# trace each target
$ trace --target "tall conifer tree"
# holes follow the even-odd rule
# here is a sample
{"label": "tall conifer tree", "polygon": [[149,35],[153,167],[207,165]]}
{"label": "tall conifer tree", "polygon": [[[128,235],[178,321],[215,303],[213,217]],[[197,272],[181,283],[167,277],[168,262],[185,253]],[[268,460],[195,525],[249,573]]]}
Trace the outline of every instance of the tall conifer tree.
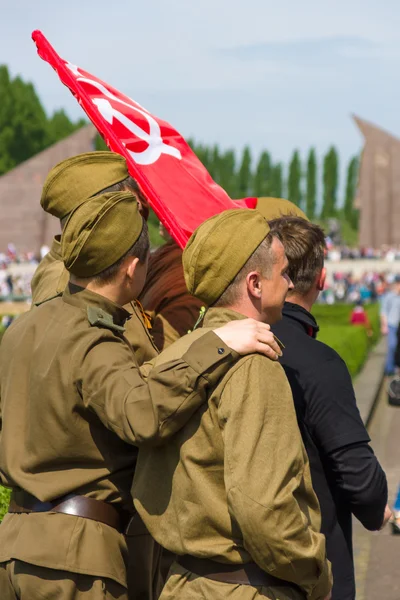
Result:
{"label": "tall conifer tree", "polygon": [[350,161],[348,166],[347,173],[346,189],[345,193],[344,214],[346,219],[354,229],[358,224],[358,211],[354,207],[354,199],[356,192],[357,183],[358,175],[358,157],[353,157]]}
{"label": "tall conifer tree", "polygon": [[246,146],[243,152],[241,164],[238,172],[237,181],[237,190],[239,198],[244,198],[249,196],[252,192],[251,159],[251,155],[250,150],[248,146]]}
{"label": "tall conifer tree", "polygon": [[272,167],[270,155],[266,150],[260,156],[256,169],[254,177],[253,192],[254,196],[258,197],[269,196],[271,195],[271,177]]}
{"label": "tall conifer tree", "polygon": [[292,157],[289,167],[288,182],[288,199],[292,202],[298,206],[300,206],[302,201],[301,186],[301,166],[299,152],[295,150]]}
{"label": "tall conifer tree", "polygon": [[316,157],[315,150],[312,148],[309,153],[307,164],[307,181],[306,204],[306,213],[309,219],[313,220],[315,216],[316,208],[317,177],[317,170]]}
{"label": "tall conifer tree", "polygon": [[323,170],[323,201],[322,216],[324,219],[336,216],[337,208],[338,171],[338,157],[336,149],[332,146],[324,157]]}

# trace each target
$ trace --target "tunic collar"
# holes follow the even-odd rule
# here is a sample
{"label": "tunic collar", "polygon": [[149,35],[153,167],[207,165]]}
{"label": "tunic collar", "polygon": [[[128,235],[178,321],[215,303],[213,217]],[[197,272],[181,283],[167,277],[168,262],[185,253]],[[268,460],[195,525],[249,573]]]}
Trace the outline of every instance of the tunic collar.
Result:
{"label": "tunic collar", "polygon": [[131,314],[121,306],[108,299],[101,295],[73,284],[69,283],[62,296],[64,302],[80,308],[94,307],[101,309],[113,317],[113,321],[116,325],[123,326],[126,321],[131,317]]}
{"label": "tunic collar", "polygon": [[54,236],[51,246],[50,251],[50,253],[54,259],[62,261],[61,248],[61,235],[56,235],[58,236]]}

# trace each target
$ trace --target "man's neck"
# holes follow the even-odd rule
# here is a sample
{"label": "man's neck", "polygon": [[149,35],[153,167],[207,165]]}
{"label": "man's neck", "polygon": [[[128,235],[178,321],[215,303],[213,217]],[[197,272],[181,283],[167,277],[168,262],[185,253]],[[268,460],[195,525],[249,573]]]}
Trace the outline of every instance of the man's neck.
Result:
{"label": "man's neck", "polygon": [[225,308],[241,314],[248,318],[251,318],[258,321],[262,321],[262,317],[257,309],[250,303],[243,302],[239,302],[232,305],[221,307],[219,308]]}
{"label": "man's neck", "polygon": [[119,289],[111,284],[106,284],[102,286],[96,285],[92,280],[82,279],[71,276],[70,279],[71,283],[78,286],[93,292],[104,297],[112,302],[121,306],[123,306],[129,302],[125,298],[121,296]]}
{"label": "man's neck", "polygon": [[289,294],[286,299],[286,301],[300,306],[309,312],[311,312],[312,307],[314,303],[314,302],[310,297],[306,296],[302,296],[298,294]]}

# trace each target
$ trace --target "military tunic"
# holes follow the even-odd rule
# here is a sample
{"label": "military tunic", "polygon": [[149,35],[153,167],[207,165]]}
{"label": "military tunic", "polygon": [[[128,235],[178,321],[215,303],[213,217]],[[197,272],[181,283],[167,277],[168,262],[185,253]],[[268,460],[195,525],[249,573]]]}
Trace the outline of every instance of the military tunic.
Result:
{"label": "military tunic", "polygon": [[32,300],[33,304],[39,304],[63,292],[67,285],[69,280],[69,275],[62,261],[60,235],[53,237],[52,244],[50,250],[41,261],[36,269],[31,282]]}
{"label": "military tunic", "polygon": [[[132,509],[130,489],[138,452],[133,444],[145,444],[165,439],[177,431],[204,399],[208,390],[238,357],[213,333],[196,343],[183,358],[150,370],[146,383],[141,377],[134,353],[123,335],[123,326],[128,314],[123,308],[97,294],[70,284],[61,296],[53,299],[22,315],[6,332],[0,348],[0,369],[2,428],[0,435],[0,478],[3,485],[27,491],[43,502],[71,493],[82,495]],[[127,549],[125,536],[107,525],[88,519],[57,513],[6,514],[0,528],[0,562],[16,559],[37,566],[111,579],[122,586],[126,586]]]}
{"label": "military tunic", "polygon": [[[62,261],[61,251],[60,236],[56,236],[53,241],[50,251],[41,261],[36,270],[31,283],[32,299],[32,304],[40,304],[62,293],[68,284],[69,274]],[[126,324],[125,338],[127,338],[134,350],[139,365],[154,358],[158,353],[149,329],[145,322],[141,313],[140,307],[135,301],[124,307],[132,315]]]}
{"label": "military tunic", "polygon": [[[224,598],[247,600],[259,598],[300,599],[317,600],[326,596],[331,586],[330,566],[326,559],[324,537],[319,533],[320,521],[319,505],[312,487],[308,462],[298,428],[290,388],[281,366],[260,355],[251,355],[241,359],[209,394],[208,405],[203,405],[183,428],[162,448],[140,449],[133,489],[135,506],[153,537],[171,552],[212,559],[222,563],[241,563],[255,562],[268,573],[298,586],[304,591],[304,595],[288,584],[287,588],[272,589],[217,582],[190,573],[178,565],[174,565],[160,599],[188,600]],[[214,308],[207,312],[203,330],[198,330],[175,343],[155,360],[158,365],[183,355],[194,339],[201,339],[213,327],[244,316],[232,311]]]}

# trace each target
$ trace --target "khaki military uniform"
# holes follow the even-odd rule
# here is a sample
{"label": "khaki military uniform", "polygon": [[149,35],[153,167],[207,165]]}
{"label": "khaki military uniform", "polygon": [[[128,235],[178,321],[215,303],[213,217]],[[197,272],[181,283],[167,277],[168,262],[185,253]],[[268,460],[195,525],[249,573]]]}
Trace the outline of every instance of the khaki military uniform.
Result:
{"label": "khaki military uniform", "polygon": [[[149,535],[143,523],[138,520],[130,529],[126,539],[128,547],[128,586],[131,591],[129,596],[130,600],[150,600],[157,598],[162,585],[159,566],[161,558],[161,549]],[[36,270],[31,283],[33,304],[40,304],[63,293],[69,281],[69,274],[62,262],[60,236],[55,236],[50,251],[42,260]],[[143,318],[141,309],[139,304],[132,302],[124,308],[130,313],[130,318],[125,324],[125,335],[134,350],[136,359],[139,365],[152,360],[158,353],[147,322]]]}
{"label": "khaki military uniform", "polygon": [[[254,600],[259,598],[319,600],[327,595],[331,586],[330,566],[326,559],[324,537],[319,533],[320,521],[319,505],[312,487],[308,462],[298,428],[290,388],[281,366],[260,355],[251,355],[241,359],[209,395],[208,405],[202,406],[184,427],[162,448],[140,449],[133,489],[134,504],[150,532],[160,544],[176,554],[212,559],[217,562],[238,564],[254,562],[266,572],[288,582],[287,587],[272,588],[216,582],[192,573],[175,564],[161,596],[162,600],[170,599],[179,600],[221,599]],[[213,327],[243,316],[230,310],[213,308],[206,313],[203,330],[198,330],[175,343],[155,360],[158,365],[183,355],[194,339],[200,339]]]}
{"label": "khaki military uniform", "polygon": [[69,280],[69,275],[62,262],[60,236],[54,236],[50,250],[40,262],[35,272],[31,282],[32,300],[33,304],[37,304],[42,303],[63,292],[67,285]]}
{"label": "khaki military uniform", "polygon": [[[6,332],[0,348],[0,372],[2,429],[0,435],[0,478],[3,485],[28,492],[44,503],[71,493],[86,496],[132,510],[130,489],[138,452],[133,444],[152,443],[158,439],[165,439],[177,431],[205,398],[207,390],[238,358],[213,332],[193,346],[184,358],[151,370],[146,384],[140,375],[135,355],[123,335],[123,326],[129,315],[123,308],[94,293],[70,284],[62,295],[21,316]],[[87,576],[91,580],[82,587],[92,589],[94,580],[100,579],[103,588],[109,579],[119,586],[117,597],[122,600],[126,597],[127,573],[127,545],[125,536],[109,526],[90,519],[56,513],[7,514],[0,526],[0,598],[12,580],[16,591],[19,585],[27,585],[26,572],[19,582],[22,562],[37,567]],[[49,596],[36,591],[31,579],[31,590],[24,595],[32,600]],[[63,581],[62,577],[57,598],[63,598]]]}

